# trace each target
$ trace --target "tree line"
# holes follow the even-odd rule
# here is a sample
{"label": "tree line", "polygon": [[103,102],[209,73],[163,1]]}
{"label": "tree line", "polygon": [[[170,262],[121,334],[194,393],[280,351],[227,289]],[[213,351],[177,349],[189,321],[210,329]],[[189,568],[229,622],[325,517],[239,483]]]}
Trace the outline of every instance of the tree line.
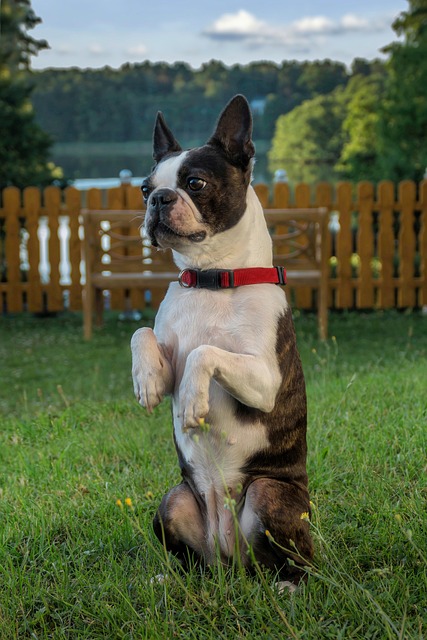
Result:
{"label": "tree line", "polygon": [[279,65],[269,62],[256,62],[246,65],[235,65],[229,68],[219,61],[212,60],[197,70],[182,62],[173,64],[144,62],[140,64],[127,64],[118,69],[49,69],[33,73],[34,84],[33,103],[39,124],[59,142],[78,141],[90,142],[150,140],[156,111],[162,110],[178,136],[188,142],[204,140],[226,102],[236,93],[243,93],[252,104],[254,112],[254,130],[257,138],[272,140],[276,118],[316,95],[326,93],[340,86],[345,86],[351,76],[342,63],[330,61],[304,62],[286,61]]}

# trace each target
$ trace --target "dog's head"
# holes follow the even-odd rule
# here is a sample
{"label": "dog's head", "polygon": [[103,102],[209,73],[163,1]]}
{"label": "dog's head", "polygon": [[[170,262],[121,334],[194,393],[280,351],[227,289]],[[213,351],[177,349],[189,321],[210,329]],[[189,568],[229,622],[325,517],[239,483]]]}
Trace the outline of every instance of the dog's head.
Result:
{"label": "dog's head", "polygon": [[153,245],[163,248],[170,248],[184,255],[191,253],[191,246],[207,244],[212,236],[230,229],[239,222],[246,209],[246,194],[251,178],[254,147],[251,139],[252,131],[252,119],[248,103],[242,95],[236,95],[221,113],[214,133],[204,146],[183,151],[165,121],[163,116],[159,111],[155,124],[153,140],[153,156],[156,163],[151,174],[143,181],[142,190],[147,207],[145,229]]}

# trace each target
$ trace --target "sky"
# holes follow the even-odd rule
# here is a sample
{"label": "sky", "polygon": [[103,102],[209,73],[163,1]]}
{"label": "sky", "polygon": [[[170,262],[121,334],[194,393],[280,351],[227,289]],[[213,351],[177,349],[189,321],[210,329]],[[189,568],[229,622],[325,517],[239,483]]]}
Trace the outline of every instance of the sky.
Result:
{"label": "sky", "polygon": [[32,68],[61,67],[102,67],[107,65],[116,68],[128,62],[135,63],[145,61],[186,62],[196,69],[211,59],[222,60],[226,65],[245,64],[258,60],[267,60],[279,63],[284,59],[309,60],[330,58],[350,65],[355,56],[370,59],[383,56],[379,49],[397,38],[391,27],[394,18],[409,7],[407,0],[267,0],[215,0],[208,2],[189,0],[101,0],[32,0],[33,9],[43,22],[30,32],[33,38],[47,40],[51,47],[32,59]]}

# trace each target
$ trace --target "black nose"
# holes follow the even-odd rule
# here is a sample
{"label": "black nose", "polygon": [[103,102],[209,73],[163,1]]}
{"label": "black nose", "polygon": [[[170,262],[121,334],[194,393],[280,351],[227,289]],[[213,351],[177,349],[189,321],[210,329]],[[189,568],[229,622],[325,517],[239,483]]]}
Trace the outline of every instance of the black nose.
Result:
{"label": "black nose", "polygon": [[177,193],[173,190],[169,188],[163,188],[157,190],[152,194],[150,204],[156,208],[160,208],[166,205],[169,205],[176,201],[178,197]]}

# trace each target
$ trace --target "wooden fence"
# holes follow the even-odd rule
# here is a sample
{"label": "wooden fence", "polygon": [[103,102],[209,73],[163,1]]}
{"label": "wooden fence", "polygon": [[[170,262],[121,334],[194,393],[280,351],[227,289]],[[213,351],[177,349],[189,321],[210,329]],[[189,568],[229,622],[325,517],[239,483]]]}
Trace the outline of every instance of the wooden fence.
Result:
{"label": "wooden fence", "polygon": [[[413,308],[427,306],[427,180],[419,184],[406,180],[397,185],[384,180],[375,187],[372,183],[362,182],[355,186],[344,181],[335,187],[322,182],[313,188],[306,184],[297,184],[292,194],[287,184],[277,184],[272,188],[262,184],[255,187],[264,208],[326,206],[331,213],[328,240],[330,258],[329,307],[338,309]],[[142,199],[139,187],[124,186],[103,191],[96,189],[83,193],[71,187],[64,191],[52,186],[42,191],[30,186],[22,192],[12,186],[2,191],[2,205],[0,212],[0,302],[3,313],[30,312],[57,312],[66,309],[79,311],[82,307],[82,281],[84,277],[84,266],[81,262],[81,229],[79,213],[82,206],[97,209],[143,209]],[[308,288],[300,288],[290,293],[295,307],[307,309],[313,306],[313,292]],[[123,296],[114,296],[111,300],[112,308],[123,309]],[[140,307],[148,303],[140,296]]]}

